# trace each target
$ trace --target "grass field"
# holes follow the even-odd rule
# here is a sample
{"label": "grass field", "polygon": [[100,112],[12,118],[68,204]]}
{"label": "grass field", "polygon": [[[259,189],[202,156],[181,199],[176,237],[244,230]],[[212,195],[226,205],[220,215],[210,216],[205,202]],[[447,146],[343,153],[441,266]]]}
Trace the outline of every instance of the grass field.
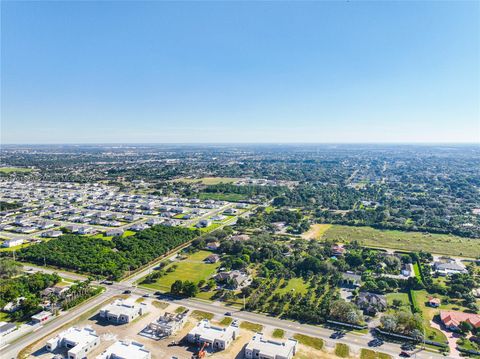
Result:
{"label": "grass field", "polygon": [[476,258],[480,256],[480,240],[451,235],[437,234],[429,234],[417,232],[408,232],[392,230],[380,230],[369,227],[358,227],[338,225],[333,225],[326,230],[322,237],[323,240],[332,240],[336,242],[344,243],[356,240],[362,245],[383,248],[387,248],[410,251],[418,251],[422,250],[430,253],[434,253]]}
{"label": "grass field", "polygon": [[240,325],[240,328],[255,332],[261,332],[263,328],[263,326],[259,324],[253,323],[247,321],[243,321]]}
{"label": "grass field", "polygon": [[209,319],[207,320],[212,320],[214,316],[214,314],[209,312],[206,312],[198,310],[194,310],[191,315],[194,318],[198,320]]}
{"label": "grass field", "polygon": [[301,344],[308,346],[317,350],[321,350],[322,349],[324,345],[324,341],[320,338],[312,337],[306,335],[300,334],[295,334],[293,337]]}
{"label": "grass field", "polygon": [[232,183],[237,181],[241,179],[240,178],[218,177],[205,177],[203,178],[181,178],[173,180],[171,181],[173,182],[194,183],[200,183],[206,185],[213,185],[223,183]]}
{"label": "grass field", "polygon": [[307,292],[307,285],[302,278],[293,278],[288,281],[288,282],[287,286],[283,288],[278,287],[275,291],[275,293],[284,294],[294,290],[295,293],[299,293],[303,294]]}
{"label": "grass field", "polygon": [[199,251],[190,255],[184,260],[170,264],[164,269],[167,269],[174,264],[178,266],[174,271],[169,273],[158,279],[156,283],[142,284],[142,286],[156,290],[168,292],[172,284],[177,280],[183,280],[181,281],[189,280],[198,283],[201,279],[206,280],[215,273],[220,264],[221,263],[209,264],[204,262],[204,259],[211,254],[211,252],[205,251]]}
{"label": "grass field", "polygon": [[363,348],[361,349],[360,358],[363,359],[391,359],[392,357],[390,355],[383,353],[373,351],[373,350]]}
{"label": "grass field", "polygon": [[277,338],[280,339],[284,337],[285,333],[285,331],[281,329],[277,328],[273,330],[272,336],[273,338]]}
{"label": "grass field", "polygon": [[0,173],[8,174],[16,172],[17,173],[25,173],[32,172],[33,170],[29,168],[11,167],[0,167]]}
{"label": "grass field", "polygon": [[199,193],[198,198],[202,200],[214,200],[221,201],[238,202],[243,201],[247,199],[247,195],[243,194],[233,193],[216,193],[206,192],[203,192]]}
{"label": "grass field", "polygon": [[302,234],[302,238],[307,239],[321,239],[324,234],[332,225],[330,224],[313,224],[308,231]]}
{"label": "grass field", "polygon": [[349,346],[343,343],[337,343],[335,349],[335,355],[342,358],[348,358],[350,355],[350,350]]}

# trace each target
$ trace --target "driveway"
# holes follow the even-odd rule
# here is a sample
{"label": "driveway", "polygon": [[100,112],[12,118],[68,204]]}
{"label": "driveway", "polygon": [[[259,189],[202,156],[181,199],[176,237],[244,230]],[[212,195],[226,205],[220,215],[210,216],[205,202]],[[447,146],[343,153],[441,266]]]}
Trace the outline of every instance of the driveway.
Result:
{"label": "driveway", "polygon": [[449,358],[462,358],[459,351],[456,349],[457,345],[456,343],[459,337],[456,333],[449,331],[444,330],[441,325],[438,324],[433,321],[430,321],[430,323],[431,327],[435,328],[441,331],[446,335],[448,343],[450,350]]}

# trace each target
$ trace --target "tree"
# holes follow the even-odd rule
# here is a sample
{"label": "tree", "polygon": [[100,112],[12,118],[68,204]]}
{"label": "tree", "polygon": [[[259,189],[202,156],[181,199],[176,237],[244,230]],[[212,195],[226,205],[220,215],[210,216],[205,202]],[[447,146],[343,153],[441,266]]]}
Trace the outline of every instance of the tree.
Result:
{"label": "tree", "polygon": [[171,286],[171,293],[179,295],[182,294],[183,288],[183,282],[180,280],[176,280]]}
{"label": "tree", "polygon": [[183,284],[182,294],[187,297],[195,297],[199,290],[197,285],[193,282],[186,280]]}

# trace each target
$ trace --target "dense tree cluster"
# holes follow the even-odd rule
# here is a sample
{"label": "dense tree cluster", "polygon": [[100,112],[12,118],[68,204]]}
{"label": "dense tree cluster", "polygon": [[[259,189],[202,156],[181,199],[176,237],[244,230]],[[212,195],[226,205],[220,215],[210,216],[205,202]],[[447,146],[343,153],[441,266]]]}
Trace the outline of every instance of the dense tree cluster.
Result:
{"label": "dense tree cluster", "polygon": [[41,291],[60,282],[61,278],[56,274],[35,273],[12,278],[0,279],[0,307],[4,307],[9,302],[15,301],[19,298],[24,298],[19,301],[20,307],[11,314],[12,319],[17,320],[23,320],[36,313],[41,310],[40,303],[40,295]]}
{"label": "dense tree cluster", "polygon": [[146,264],[176,247],[196,237],[199,232],[179,227],[156,226],[128,237],[118,237],[110,241],[76,235],[64,235],[58,238],[19,250],[18,257],[19,259],[41,264],[45,263],[56,266],[107,277],[118,279],[128,270],[133,270]]}

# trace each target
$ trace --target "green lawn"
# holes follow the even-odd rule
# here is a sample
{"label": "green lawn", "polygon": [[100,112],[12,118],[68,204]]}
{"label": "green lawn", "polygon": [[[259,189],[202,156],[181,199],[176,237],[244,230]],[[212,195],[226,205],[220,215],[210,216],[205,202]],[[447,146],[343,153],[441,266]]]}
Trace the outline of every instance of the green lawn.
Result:
{"label": "green lawn", "polygon": [[158,279],[156,283],[142,284],[140,285],[142,286],[156,290],[168,292],[172,284],[177,280],[183,280],[181,281],[189,280],[197,283],[201,280],[206,280],[214,274],[215,274],[220,264],[220,262],[213,264],[204,263],[205,258],[212,254],[211,252],[205,251],[199,251],[190,255],[185,259],[168,265],[165,269],[167,269],[176,263],[177,267],[173,272],[168,273],[162,277]]}
{"label": "green lawn", "polygon": [[373,350],[362,348],[360,358],[363,359],[391,359],[392,357],[390,355],[383,353],[373,351]]}
{"label": "green lawn", "polygon": [[280,339],[284,337],[285,333],[285,331],[281,329],[277,328],[273,330],[272,336],[273,338],[277,338]]}
{"label": "green lawn", "polygon": [[194,318],[200,320],[206,319],[211,320],[213,319],[214,315],[213,313],[201,311],[199,310],[194,310],[191,315]]}
{"label": "green lawn", "polygon": [[401,250],[418,251],[422,250],[430,253],[434,253],[476,258],[480,256],[480,247],[478,244],[478,239],[465,238],[453,235],[435,234],[429,234],[418,232],[411,232],[392,230],[380,230],[369,227],[360,227],[337,225],[332,225],[322,236],[322,240],[329,240],[344,243],[356,240],[362,245],[374,247],[396,249]]}
{"label": "green lawn", "polygon": [[401,302],[401,306],[397,309],[410,312],[411,310],[409,297],[407,293],[388,293],[387,295],[386,293],[387,303],[389,307],[393,307],[393,301],[396,300],[400,300]]}
{"label": "green lawn", "polygon": [[32,172],[33,170],[29,168],[11,167],[0,167],[0,173],[3,173],[8,174],[16,172],[19,173],[25,173]]}
{"label": "green lawn", "polygon": [[206,192],[203,192],[199,193],[198,198],[202,200],[216,200],[221,201],[238,202],[246,200],[248,198],[247,195],[243,194],[233,193],[218,193]]}
{"label": "green lawn", "polygon": [[[308,288],[307,284],[304,282],[303,278],[293,278],[288,281],[288,282],[287,286],[283,288],[278,287],[275,291],[275,293],[284,294],[293,291],[296,293],[300,293],[302,294],[307,292],[307,288]],[[283,284],[283,279],[282,282]]]}
{"label": "green lawn", "polygon": [[350,350],[349,346],[343,343],[337,343],[335,349],[335,355],[342,358],[348,358],[350,355]]}
{"label": "green lawn", "polygon": [[247,321],[243,321],[240,325],[240,328],[255,332],[261,332],[263,328],[263,326],[259,324],[253,323]]}
{"label": "green lawn", "polygon": [[430,322],[434,317],[435,315],[439,314],[440,309],[453,309],[454,306],[450,304],[446,305],[442,304],[438,309],[427,306],[426,303],[431,295],[425,290],[421,290],[419,291],[415,291],[415,299],[413,299],[417,301],[418,308],[422,311],[422,315],[424,319],[424,323],[426,330],[426,337],[431,340],[437,341],[442,343],[447,341],[447,339],[443,332],[437,329],[430,326]]}
{"label": "green lawn", "polygon": [[320,350],[322,349],[324,345],[324,341],[320,338],[307,336],[308,335],[299,334],[295,334],[293,337],[301,344],[311,347],[315,349]]}

